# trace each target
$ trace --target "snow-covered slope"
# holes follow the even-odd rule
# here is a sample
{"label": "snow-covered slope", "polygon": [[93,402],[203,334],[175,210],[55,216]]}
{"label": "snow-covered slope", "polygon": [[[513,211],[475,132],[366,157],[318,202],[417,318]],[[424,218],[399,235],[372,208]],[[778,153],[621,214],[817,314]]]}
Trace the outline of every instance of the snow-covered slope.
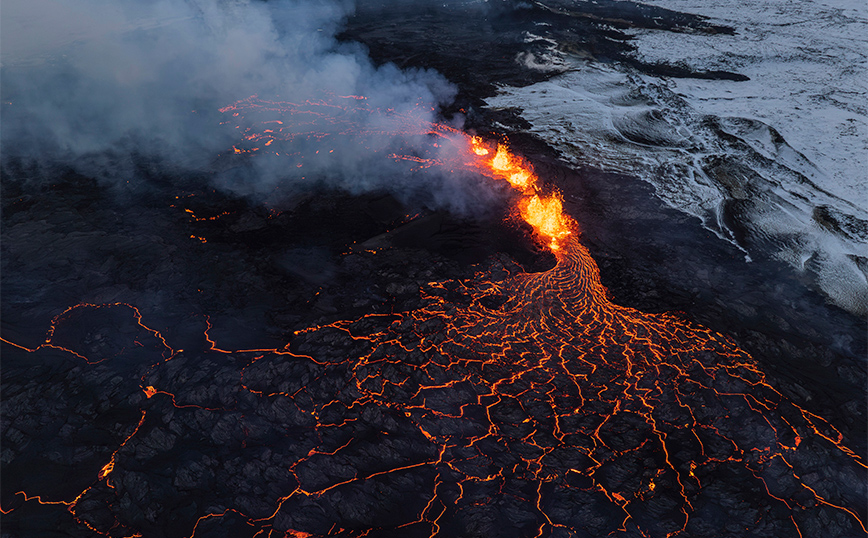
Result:
{"label": "snow-covered slope", "polygon": [[837,0],[833,2],[818,0],[739,0],[736,5],[732,1],[646,0],[648,4],[712,17],[714,22],[734,27],[737,35],[674,34],[644,30],[636,32],[639,58],[648,61],[682,62],[696,68],[734,71],[749,76],[751,81],[740,82],[676,79],[671,81],[672,89],[686,96],[700,112],[723,116],[739,115],[759,120],[774,126],[788,142],[825,173],[819,185],[839,197],[868,206],[868,112],[866,60],[868,56],[868,4],[863,0]]}
{"label": "snow-covered slope", "polygon": [[736,10],[730,2],[701,3],[688,0],[658,0],[651,3],[672,9],[712,16],[714,22],[735,27],[735,36],[686,34],[647,30],[635,31],[638,47],[637,56],[643,61],[681,64],[699,71],[726,70],[748,75],[749,81],[658,78],[621,66],[574,59],[570,70],[549,81],[522,88],[506,87],[487,103],[492,107],[515,107],[532,125],[530,130],[555,146],[568,160],[635,175],[655,185],[657,195],[669,205],[699,217],[710,230],[741,247],[747,261],[758,255],[781,259],[810,275],[833,302],[855,313],[868,313],[868,181],[865,167],[868,139],[864,58],[868,23],[858,2],[850,1],[850,8],[833,8],[814,0],[782,3],[765,0],[742,0]]}

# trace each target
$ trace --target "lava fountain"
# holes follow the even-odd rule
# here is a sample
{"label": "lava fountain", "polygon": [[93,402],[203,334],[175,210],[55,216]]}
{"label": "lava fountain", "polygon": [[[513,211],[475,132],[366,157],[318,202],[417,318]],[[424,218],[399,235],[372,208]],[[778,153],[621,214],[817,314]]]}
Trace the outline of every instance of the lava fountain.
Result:
{"label": "lava fountain", "polygon": [[[146,418],[147,413],[199,414],[203,417],[240,413],[246,439],[231,455],[240,459],[258,443],[278,455],[273,488],[263,488],[256,500],[214,493],[191,520],[188,536],[208,536],[230,518],[242,521],[252,536],[491,536],[509,527],[514,536],[594,536],[763,535],[772,532],[794,536],[817,535],[823,521],[834,520],[858,533],[865,531],[863,507],[848,505],[849,491],[840,477],[824,476],[815,463],[820,458],[847,475],[864,476],[866,465],[831,424],[788,400],[770,384],[754,360],[728,338],[671,314],[648,314],[610,302],[593,258],[578,241],[575,222],[564,214],[560,194],[545,189],[531,167],[503,143],[489,142],[441,125],[407,127],[449,149],[433,156],[393,153],[388,156],[420,168],[460,166],[505,183],[513,191],[516,211],[558,259],[552,270],[528,274],[506,260],[489,262],[470,280],[431,282],[421,290],[421,306],[408,311],[369,315],[302,329],[281,349],[224,350],[205,332],[200,357],[231,356],[238,380],[233,406],[206,405],[202,392],[184,388],[170,372],[189,352],[176,351],[128,305],[108,306],[130,310],[154,349],[155,361],[141,378],[142,418],[87,489],[69,500],[19,491],[13,502],[59,502],[84,523],[84,501],[91,489],[110,484],[109,497],[131,495],[132,482],[113,478],[135,468],[137,440],[156,428]],[[280,127],[247,131],[233,153],[279,151]],[[45,344],[95,363],[75,348],[53,340],[67,319],[97,307],[83,304],[55,319]],[[140,530],[114,499],[114,526],[87,526],[103,534]],[[751,503],[750,517],[720,516],[737,503]],[[264,103],[251,100],[225,109],[233,114]]]}

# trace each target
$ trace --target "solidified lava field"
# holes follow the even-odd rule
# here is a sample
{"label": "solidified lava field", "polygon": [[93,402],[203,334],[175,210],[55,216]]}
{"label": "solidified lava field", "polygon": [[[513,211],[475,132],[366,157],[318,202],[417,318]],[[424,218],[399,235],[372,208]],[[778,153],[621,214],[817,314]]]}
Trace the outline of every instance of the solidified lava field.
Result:
{"label": "solidified lava field", "polygon": [[[457,23],[436,9],[418,16],[370,5],[347,20],[341,38],[365,43],[375,60],[441,70],[458,83],[457,98],[438,124],[390,110],[387,124],[361,94],[296,102],[246,95],[214,112],[215,124],[237,126],[237,137],[204,167],[192,171],[134,153],[128,158],[141,183],[118,187],[61,162],[39,162],[8,155],[2,160],[2,430],[1,535],[5,536],[141,537],[659,537],[862,536],[868,519],[862,320],[829,304],[793,270],[771,259],[744,264],[742,254],[691,219],[655,201],[648,186],[624,175],[564,164],[544,142],[516,131],[522,121],[511,111],[482,109],[480,102],[499,83],[523,84],[545,79],[545,73],[517,69],[512,58],[540,44],[522,40],[529,24],[553,24],[580,50],[626,63],[624,27],[655,27],[712,34],[730,32],[699,18],[635,4],[625,12],[591,2],[565,13],[561,1],[513,11],[474,13]],[[357,152],[375,156],[365,173],[381,181],[367,190],[316,179],[263,200],[226,187],[226,178],[262,162],[301,169]],[[468,206],[438,206],[420,185],[436,184],[441,196],[457,180],[480,197]],[[421,177],[407,193],[389,186],[392,177]],[[501,50],[492,63],[472,69],[457,60],[483,58]],[[632,66],[690,77],[675,67]],[[692,73],[736,81],[737,73]],[[465,124],[445,121],[460,111]],[[440,37],[426,46],[432,27]]]}
{"label": "solidified lava field", "polygon": [[[647,314],[611,303],[594,260],[574,236],[575,223],[556,208],[554,222],[573,229],[562,232],[534,219],[531,200],[540,200],[533,172],[500,146],[489,150],[473,141],[466,149],[494,179],[517,181],[519,214],[528,224],[524,242],[542,241],[555,266],[531,273],[503,254],[488,259],[463,278],[442,280],[442,274],[463,270],[417,250],[369,248],[341,255],[339,273],[386,283],[379,293],[403,298],[401,303],[368,290],[359,317],[306,324],[300,318],[282,346],[238,346],[253,339],[236,321],[257,318],[232,300],[220,317],[167,311],[156,324],[133,303],[76,304],[53,317],[43,342],[28,348],[26,335],[4,340],[4,493],[5,530],[59,532],[76,535],[145,536],[279,535],[300,536],[598,536],[614,532],[651,535],[712,535],[814,534],[834,526],[842,536],[863,526],[856,493],[865,464],[830,422],[795,403],[770,384],[754,359],[727,337],[670,314]],[[328,286],[321,286],[307,302],[325,300],[313,312],[337,314],[334,302],[358,297],[359,282],[348,282],[340,297],[316,299]],[[175,203],[169,210],[213,229],[216,221]],[[73,239],[112,244],[105,232],[78,232]],[[277,289],[249,277],[239,290],[262,293]],[[215,267],[217,283],[229,276],[222,261]],[[267,236],[267,216],[251,228]],[[414,232],[423,216],[397,228]],[[174,271],[168,267],[144,269],[152,276]],[[210,246],[193,233],[187,240]]]}

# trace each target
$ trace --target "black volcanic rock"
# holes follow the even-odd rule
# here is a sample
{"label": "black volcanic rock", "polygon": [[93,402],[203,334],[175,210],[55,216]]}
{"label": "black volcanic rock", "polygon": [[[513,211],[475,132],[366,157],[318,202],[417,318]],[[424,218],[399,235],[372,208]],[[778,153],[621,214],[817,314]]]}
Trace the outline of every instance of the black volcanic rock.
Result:
{"label": "black volcanic rock", "polygon": [[[546,180],[558,186],[615,305],[605,311],[661,324],[628,323],[609,333],[574,288],[559,286],[577,273],[565,269],[502,209],[475,218],[404,205],[383,192],[357,196],[318,188],[272,209],[205,187],[209,177],[152,176],[145,196],[113,191],[91,179],[59,170],[45,182],[31,182],[33,170],[6,164],[3,170],[2,257],[2,536],[265,536],[432,536],[584,536],[855,536],[864,514],[865,344],[861,321],[827,305],[778,263],[760,259],[746,272],[736,250],[712,237],[693,220],[660,206],[645,186],[621,175],[566,167],[537,139],[512,135],[510,142]],[[349,22],[344,37],[365,42],[377,60],[440,69],[459,85],[470,124],[482,130],[508,124],[509,114],[472,109],[498,83],[525,84],[548,76],[515,63],[521,53],[542,54],[545,44],[523,40],[528,28],[571,34],[575,51],[607,60],[622,59],[630,44],[619,28],[652,27],[676,31],[729,32],[697,18],[629,2],[508,4],[457,18],[435,6],[385,11],[366,3]],[[818,211],[820,225],[846,227],[833,213]],[[699,339],[706,348],[683,350],[679,340]],[[709,170],[726,175],[728,163],[709,163]],[[669,322],[672,335],[649,330]]]}

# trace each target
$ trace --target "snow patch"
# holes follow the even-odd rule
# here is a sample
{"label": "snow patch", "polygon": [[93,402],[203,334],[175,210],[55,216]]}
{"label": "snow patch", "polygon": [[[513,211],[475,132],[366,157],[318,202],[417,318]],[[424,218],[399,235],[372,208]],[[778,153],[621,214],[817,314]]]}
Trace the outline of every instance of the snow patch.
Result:
{"label": "snow patch", "polygon": [[[813,274],[816,282],[836,304],[854,313],[868,313],[868,280],[865,273],[868,249],[868,210],[854,198],[864,182],[841,189],[831,173],[808,158],[802,148],[794,148],[777,128],[735,106],[725,114],[708,113],[701,103],[677,93],[678,83],[639,74],[627,68],[574,61],[572,70],[547,81],[521,88],[505,87],[486,103],[492,108],[519,108],[523,118],[533,126],[529,130],[555,147],[568,162],[634,175],[654,185],[657,196],[670,206],[700,218],[705,227],[744,251],[748,262],[754,253],[774,257]],[[714,84],[741,84],[728,81],[709,81]]]}

